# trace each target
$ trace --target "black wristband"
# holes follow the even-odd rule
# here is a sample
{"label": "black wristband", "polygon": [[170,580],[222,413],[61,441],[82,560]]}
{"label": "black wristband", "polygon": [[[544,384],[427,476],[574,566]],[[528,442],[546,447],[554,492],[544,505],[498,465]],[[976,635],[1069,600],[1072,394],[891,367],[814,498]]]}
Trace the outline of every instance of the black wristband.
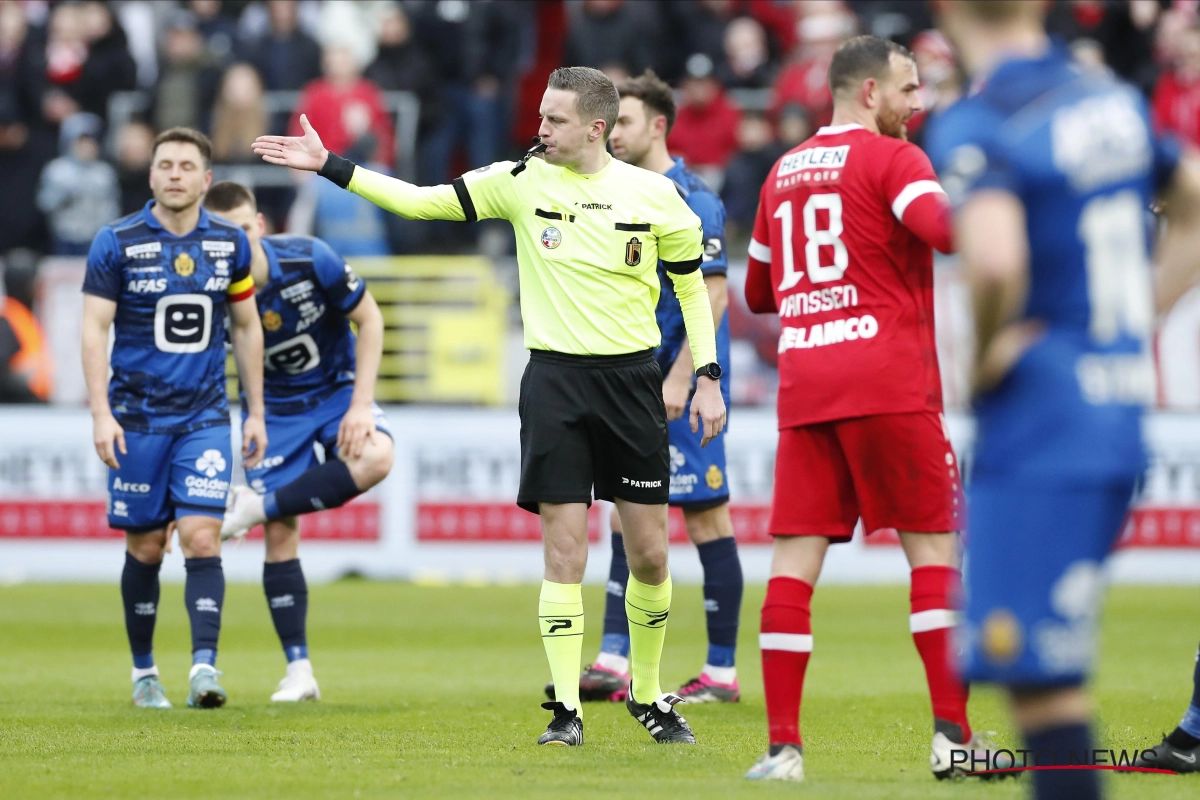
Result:
{"label": "black wristband", "polygon": [[334,183],[341,188],[346,189],[351,181],[356,164],[329,151],[326,162],[318,174]]}

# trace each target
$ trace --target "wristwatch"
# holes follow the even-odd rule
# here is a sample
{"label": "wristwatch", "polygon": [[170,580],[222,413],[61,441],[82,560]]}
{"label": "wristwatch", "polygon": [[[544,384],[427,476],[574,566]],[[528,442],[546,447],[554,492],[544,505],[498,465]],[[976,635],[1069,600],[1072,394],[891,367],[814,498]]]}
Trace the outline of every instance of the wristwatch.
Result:
{"label": "wristwatch", "polygon": [[724,372],[718,363],[714,362],[703,366],[695,372],[697,378],[703,377],[707,377],[713,380],[719,380],[722,376]]}

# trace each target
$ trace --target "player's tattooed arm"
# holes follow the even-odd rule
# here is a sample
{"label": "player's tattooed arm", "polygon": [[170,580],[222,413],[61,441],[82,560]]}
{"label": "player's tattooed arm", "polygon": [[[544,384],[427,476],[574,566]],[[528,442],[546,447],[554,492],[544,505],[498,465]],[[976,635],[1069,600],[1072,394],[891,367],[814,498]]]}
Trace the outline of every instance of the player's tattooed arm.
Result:
{"label": "player's tattooed arm", "polygon": [[384,322],[381,311],[368,290],[361,300],[347,316],[357,326],[356,351],[356,372],[354,389],[349,408],[340,423],[336,445],[339,453],[345,454],[354,459],[359,458],[375,430],[375,421],[373,409],[375,386],[381,361],[384,331]]}
{"label": "player's tattooed arm", "polygon": [[99,457],[108,466],[116,469],[120,466],[115,454],[118,449],[123,456],[127,452],[123,429],[113,415],[108,398],[109,368],[109,354],[108,350],[109,334],[117,308],[115,301],[90,294],[84,294],[84,310],[82,324],[82,355],[84,375],[93,417],[94,446]]}
{"label": "player's tattooed arm", "polygon": [[1161,198],[1161,211],[1166,220],[1165,230],[1159,242],[1157,253],[1158,268],[1155,285],[1155,299],[1158,313],[1166,314],[1178,299],[1195,286],[1200,276],[1200,259],[1196,258],[1200,250],[1200,162],[1193,156],[1181,161],[1169,186]]}
{"label": "player's tattooed arm", "polygon": [[976,329],[976,349],[973,380],[974,392],[985,391],[997,385],[1041,334],[1041,326],[1035,321],[1018,319],[1027,297],[1029,278],[1029,248],[1024,207],[1016,196],[1004,190],[984,190],[974,194],[959,212],[957,222],[959,252],[970,289]]}
{"label": "player's tattooed arm", "polygon": [[252,468],[262,461],[267,445],[263,388],[263,334],[254,297],[252,295],[243,300],[229,304],[231,319],[231,336],[240,385],[247,401],[247,415],[243,428],[242,451],[243,461],[245,468]]}

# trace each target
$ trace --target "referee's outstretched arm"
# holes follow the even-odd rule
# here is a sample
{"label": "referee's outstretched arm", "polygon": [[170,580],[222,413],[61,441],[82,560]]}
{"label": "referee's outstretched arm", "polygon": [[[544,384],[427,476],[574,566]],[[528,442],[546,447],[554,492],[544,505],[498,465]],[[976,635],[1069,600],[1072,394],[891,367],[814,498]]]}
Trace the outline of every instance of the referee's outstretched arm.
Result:
{"label": "referee's outstretched arm", "polygon": [[453,186],[447,184],[428,187],[421,187],[359,167],[352,162],[328,151],[304,114],[300,116],[300,123],[304,133],[303,137],[261,136],[252,145],[253,152],[269,163],[301,170],[318,172],[342,188],[351,190],[390,212],[409,219],[466,221],[466,216]]}

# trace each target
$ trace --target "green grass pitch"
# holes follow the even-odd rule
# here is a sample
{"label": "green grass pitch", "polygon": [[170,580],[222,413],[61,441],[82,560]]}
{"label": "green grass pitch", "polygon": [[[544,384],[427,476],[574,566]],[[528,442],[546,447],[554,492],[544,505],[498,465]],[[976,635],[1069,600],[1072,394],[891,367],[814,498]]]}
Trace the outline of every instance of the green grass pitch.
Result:
{"label": "green grass pitch", "polygon": [[[0,589],[0,798],[378,797],[423,796],[667,797],[976,798],[1023,798],[1026,783],[935,782],[928,772],[929,712],[921,666],[908,634],[906,588],[821,587],[815,595],[815,649],[804,694],[807,781],[802,785],[751,785],[740,777],[765,747],[765,723],[756,636],[762,586],[747,589],[740,656],[743,703],[685,709],[701,744],[691,747],[655,745],[619,704],[586,707],[586,746],[577,750],[539,749],[534,743],[549,717],[538,706],[547,671],[536,628],[537,587],[435,587],[350,581],[312,588],[309,646],[325,700],[299,706],[272,705],[267,699],[285,668],[260,587],[229,587],[219,661],[231,702],[218,711],[186,710],[187,626],[180,585],[164,586],[155,651],[174,711],[136,710],[129,705],[129,668],[118,587],[31,584]],[[1121,587],[1109,594],[1097,687],[1101,737],[1106,747],[1144,747],[1175,725],[1186,706],[1197,636],[1196,589]],[[698,587],[677,587],[664,660],[664,687],[671,688],[696,673],[703,660],[703,615]],[[1200,796],[1200,776],[1109,775],[1109,798],[1194,798]],[[996,730],[1000,742],[1016,744],[997,694],[978,688],[970,701],[975,727]],[[589,623],[584,658],[594,655],[601,631],[602,588],[586,588]]]}

